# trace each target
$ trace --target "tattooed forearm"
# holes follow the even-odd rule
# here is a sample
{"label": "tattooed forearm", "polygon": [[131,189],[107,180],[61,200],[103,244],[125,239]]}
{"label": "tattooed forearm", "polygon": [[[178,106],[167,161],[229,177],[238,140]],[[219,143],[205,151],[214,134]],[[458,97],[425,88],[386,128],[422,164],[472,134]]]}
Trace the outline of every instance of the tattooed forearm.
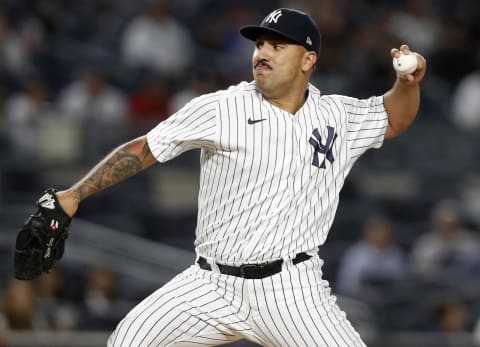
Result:
{"label": "tattooed forearm", "polygon": [[74,194],[74,198],[79,202],[91,195],[126,179],[134,175],[153,164],[156,161],[150,151],[145,137],[141,137],[120,146],[112,152],[100,162],[84,177],[72,187]]}

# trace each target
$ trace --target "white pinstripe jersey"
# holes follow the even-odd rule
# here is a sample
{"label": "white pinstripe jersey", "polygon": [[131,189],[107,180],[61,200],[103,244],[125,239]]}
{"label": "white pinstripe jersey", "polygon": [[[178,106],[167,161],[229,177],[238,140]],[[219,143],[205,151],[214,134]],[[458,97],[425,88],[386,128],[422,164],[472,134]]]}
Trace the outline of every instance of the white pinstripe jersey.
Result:
{"label": "white pinstripe jersey", "polygon": [[236,265],[291,257],[300,252],[312,250],[325,242],[337,208],[340,191],[347,175],[357,158],[369,148],[379,148],[382,144],[388,120],[381,96],[363,100],[337,95],[321,96],[319,90],[310,84],[307,100],[295,116],[267,102],[257,90],[254,82],[243,82],[226,90],[195,98],[183,108],[158,125],[147,134],[149,147],[158,161],[165,162],[190,149],[201,148],[201,169],[195,246],[198,254],[221,263]]}

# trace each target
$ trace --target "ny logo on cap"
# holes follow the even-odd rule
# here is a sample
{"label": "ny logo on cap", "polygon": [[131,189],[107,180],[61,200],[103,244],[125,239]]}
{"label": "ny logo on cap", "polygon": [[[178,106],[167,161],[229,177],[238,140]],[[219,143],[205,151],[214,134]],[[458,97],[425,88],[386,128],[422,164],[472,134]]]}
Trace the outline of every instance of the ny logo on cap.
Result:
{"label": "ny logo on cap", "polygon": [[277,23],[277,22],[279,18],[282,14],[281,10],[275,10],[269,14],[265,20],[266,23],[273,23],[271,22]]}

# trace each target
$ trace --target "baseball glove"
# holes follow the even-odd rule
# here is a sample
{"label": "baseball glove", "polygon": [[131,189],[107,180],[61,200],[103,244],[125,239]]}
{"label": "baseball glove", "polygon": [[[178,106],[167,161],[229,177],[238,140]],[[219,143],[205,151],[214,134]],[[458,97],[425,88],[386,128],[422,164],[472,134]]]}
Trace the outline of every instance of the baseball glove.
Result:
{"label": "baseball glove", "polygon": [[68,236],[68,229],[70,225],[71,219],[63,210],[58,201],[54,189],[48,188],[37,201],[38,210],[26,220],[17,236],[15,249],[14,262],[14,274],[17,279],[24,280],[30,280],[38,276],[43,272],[49,272],[55,263],[62,258],[64,252],[65,240]]}

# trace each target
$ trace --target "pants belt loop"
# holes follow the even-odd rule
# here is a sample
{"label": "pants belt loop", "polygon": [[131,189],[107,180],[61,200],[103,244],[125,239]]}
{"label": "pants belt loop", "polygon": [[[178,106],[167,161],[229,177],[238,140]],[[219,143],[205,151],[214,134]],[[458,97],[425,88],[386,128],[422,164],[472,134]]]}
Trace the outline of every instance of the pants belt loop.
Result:
{"label": "pants belt loop", "polygon": [[284,258],[283,260],[282,267],[282,271],[286,270],[290,267],[293,266],[293,262],[292,259],[288,258]]}
{"label": "pants belt loop", "polygon": [[209,263],[211,267],[213,272],[220,273],[221,273],[221,272],[217,264],[214,259],[210,258],[206,258],[208,263]]}

